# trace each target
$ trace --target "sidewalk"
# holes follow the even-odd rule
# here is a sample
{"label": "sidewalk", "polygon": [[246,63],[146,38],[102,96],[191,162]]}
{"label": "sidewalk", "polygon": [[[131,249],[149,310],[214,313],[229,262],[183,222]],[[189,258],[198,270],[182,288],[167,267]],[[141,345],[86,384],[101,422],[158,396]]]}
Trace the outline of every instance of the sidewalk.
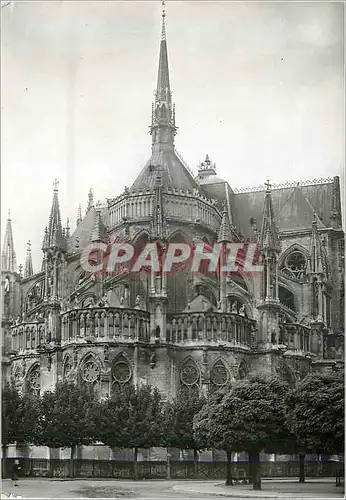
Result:
{"label": "sidewalk", "polygon": [[224,482],[199,481],[193,482],[182,482],[173,486],[173,491],[184,493],[207,495],[220,497],[253,498],[266,498],[289,499],[304,499],[308,498],[323,499],[344,498],[344,488],[335,486],[335,479],[331,478],[311,480],[307,480],[306,483],[299,483],[297,479],[277,478],[271,479],[262,479],[262,491],[254,491],[251,485],[245,485],[225,486]]}

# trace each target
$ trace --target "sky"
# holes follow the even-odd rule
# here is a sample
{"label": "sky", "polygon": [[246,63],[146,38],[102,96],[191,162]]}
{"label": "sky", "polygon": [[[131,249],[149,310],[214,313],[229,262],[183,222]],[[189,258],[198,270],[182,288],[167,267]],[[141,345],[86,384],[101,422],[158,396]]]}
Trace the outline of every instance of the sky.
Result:
{"label": "sky", "polygon": [[[151,115],[151,105],[156,84],[161,24],[161,2],[46,1],[42,2],[18,2],[1,8],[2,37],[1,146],[2,183],[1,202],[1,234],[3,238],[8,211],[10,209],[18,264],[24,264],[27,240],[31,240],[35,271],[40,269],[42,256],[41,245],[51,206],[54,178],[59,179],[59,197],[63,223],[69,217],[72,231],[75,227],[78,204],[85,211],[89,188],[94,188],[95,201],[119,195],[126,185],[130,186],[150,156],[151,139],[148,133]],[[175,146],[194,173],[207,153],[216,165],[218,175],[226,179],[233,188],[263,184],[268,177],[272,183],[339,176],[344,180],[344,123],[343,4],[326,2],[213,2],[167,1],[166,20],[171,87],[176,108],[176,122],[179,128]]]}

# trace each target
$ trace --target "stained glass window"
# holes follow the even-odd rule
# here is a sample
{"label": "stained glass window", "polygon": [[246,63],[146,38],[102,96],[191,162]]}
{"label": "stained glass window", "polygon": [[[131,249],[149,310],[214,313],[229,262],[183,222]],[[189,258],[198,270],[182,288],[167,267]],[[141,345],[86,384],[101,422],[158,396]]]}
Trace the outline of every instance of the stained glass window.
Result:
{"label": "stained glass window", "polygon": [[40,389],[40,371],[39,367],[37,367],[32,370],[31,371],[28,377],[28,389],[30,393],[35,395],[39,395]]}
{"label": "stained glass window", "polygon": [[85,362],[82,368],[82,378],[85,382],[92,383],[96,382],[99,378],[100,374],[100,370],[98,365],[97,364],[94,360],[90,360],[90,361]]}

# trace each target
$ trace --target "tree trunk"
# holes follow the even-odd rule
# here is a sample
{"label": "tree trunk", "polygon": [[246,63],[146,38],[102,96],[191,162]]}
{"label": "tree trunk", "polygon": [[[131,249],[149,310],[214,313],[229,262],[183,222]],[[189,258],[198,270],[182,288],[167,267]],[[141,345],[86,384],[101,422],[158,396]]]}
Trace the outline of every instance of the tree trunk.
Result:
{"label": "tree trunk", "polygon": [[305,481],[305,454],[300,453],[299,456],[299,483],[304,483]]}
{"label": "tree trunk", "polygon": [[2,478],[6,478],[7,476],[7,445],[2,445]]}
{"label": "tree trunk", "polygon": [[194,450],[194,476],[197,480],[198,476],[198,454],[197,450]]}
{"label": "tree trunk", "polygon": [[69,474],[70,478],[73,478],[74,476],[74,462],[75,450],[76,446],[74,445],[70,447],[70,455]]}
{"label": "tree trunk", "polygon": [[261,483],[260,466],[260,462],[259,451],[255,450],[257,451],[251,451],[249,455],[250,468],[251,474],[251,478],[253,486],[253,490],[261,490]]}
{"label": "tree trunk", "polygon": [[171,479],[171,454],[169,448],[167,448],[167,470],[166,479],[169,480]]}
{"label": "tree trunk", "polygon": [[134,449],[134,480],[138,480],[138,449],[136,446]]}
{"label": "tree trunk", "polygon": [[231,449],[226,451],[227,455],[227,460],[226,479],[226,486],[232,486],[234,485],[232,475],[232,453]]}

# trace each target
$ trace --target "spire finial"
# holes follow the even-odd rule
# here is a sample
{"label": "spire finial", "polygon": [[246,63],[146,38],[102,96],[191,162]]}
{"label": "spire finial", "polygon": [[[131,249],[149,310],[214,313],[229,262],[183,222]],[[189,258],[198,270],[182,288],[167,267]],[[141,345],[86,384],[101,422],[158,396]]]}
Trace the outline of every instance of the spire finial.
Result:
{"label": "spire finial", "polygon": [[88,201],[87,212],[94,206],[94,196],[92,188],[89,189],[88,197]]}
{"label": "spire finial", "polygon": [[8,213],[8,219],[6,220],[11,221],[11,213],[9,208]]}
{"label": "spire finial", "polygon": [[268,192],[272,191],[271,190],[271,185],[269,180],[268,178],[266,183],[265,184],[267,193]]}
{"label": "spire finial", "polygon": [[31,252],[31,244],[30,240],[28,241],[27,242],[27,251],[25,264],[24,277],[27,278],[33,275],[33,268]]}
{"label": "spire finial", "polygon": [[166,14],[165,7],[166,9],[165,0],[164,0],[160,3],[162,3],[162,28],[161,39],[164,40],[166,39],[166,31],[165,20]]}
{"label": "spire finial", "polygon": [[79,204],[77,214],[77,222],[76,220],[77,227],[82,221],[82,213],[81,204]]}
{"label": "spire finial", "polygon": [[53,188],[54,192],[58,192],[58,186],[59,182],[57,178],[55,178],[53,182]]}

